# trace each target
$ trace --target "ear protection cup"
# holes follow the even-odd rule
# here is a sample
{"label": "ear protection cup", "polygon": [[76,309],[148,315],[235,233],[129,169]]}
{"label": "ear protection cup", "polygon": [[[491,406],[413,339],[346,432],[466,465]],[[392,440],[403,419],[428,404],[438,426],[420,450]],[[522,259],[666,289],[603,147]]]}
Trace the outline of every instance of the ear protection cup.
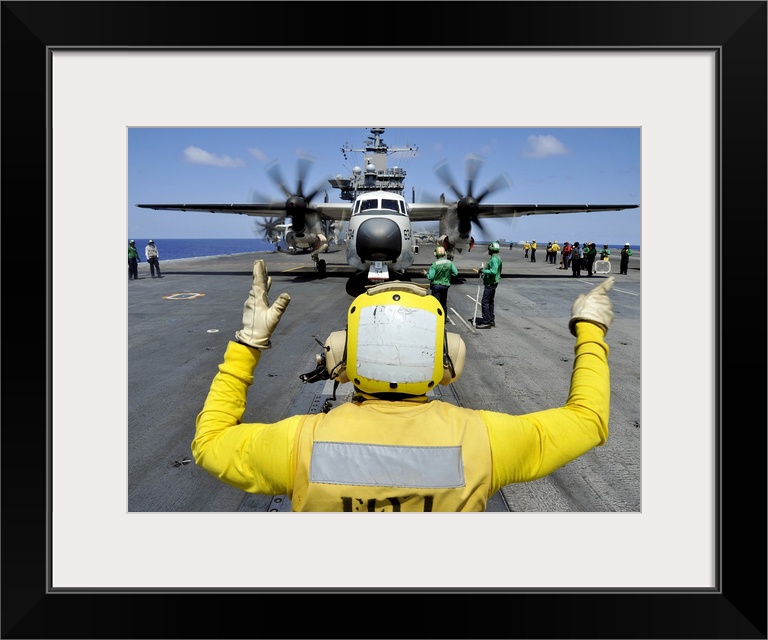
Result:
{"label": "ear protection cup", "polygon": [[448,361],[444,367],[444,373],[443,378],[438,384],[446,386],[457,380],[460,376],[463,370],[466,358],[466,346],[460,335],[452,332],[446,332],[446,354]]}
{"label": "ear protection cup", "polygon": [[331,333],[325,343],[326,351],[326,368],[330,375],[330,379],[338,381],[340,383],[347,383],[349,380],[346,374],[346,338],[347,334],[346,330],[336,331]]}

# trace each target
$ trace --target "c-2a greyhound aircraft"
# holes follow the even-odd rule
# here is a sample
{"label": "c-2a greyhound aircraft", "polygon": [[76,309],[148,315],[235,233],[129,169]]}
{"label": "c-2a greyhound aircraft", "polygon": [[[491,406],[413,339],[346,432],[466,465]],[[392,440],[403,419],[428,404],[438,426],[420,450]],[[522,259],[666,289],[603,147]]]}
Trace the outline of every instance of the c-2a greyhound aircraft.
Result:
{"label": "c-2a greyhound aircraft", "polygon": [[296,253],[310,251],[316,272],[325,274],[326,262],[319,255],[328,249],[328,236],[333,224],[348,223],[345,238],[347,262],[355,271],[346,284],[347,293],[353,297],[362,293],[367,285],[391,279],[408,279],[407,272],[418,252],[417,235],[412,228],[412,222],[439,221],[438,242],[444,246],[450,258],[473,245],[472,224],[482,229],[481,219],[485,217],[515,217],[531,215],[622,210],[636,208],[637,204],[490,204],[482,202],[492,193],[511,184],[507,178],[499,176],[479,192],[474,193],[474,183],[482,160],[472,156],[467,162],[467,188],[465,193],[457,187],[445,162],[436,167],[437,175],[457,199],[449,202],[442,195],[433,203],[408,203],[403,195],[405,170],[399,167],[386,168],[386,159],[391,153],[417,151],[416,147],[389,147],[382,139],[384,127],[372,127],[364,149],[341,148],[343,152],[364,152],[364,168],[355,166],[347,180],[340,175],[327,181],[331,186],[340,190],[341,203],[311,203],[322,187],[304,193],[304,183],[311,160],[306,157],[300,158],[297,185],[293,191],[285,184],[277,164],[270,164],[266,172],[286,197],[284,201],[244,204],[136,204],[143,209],[240,214],[268,218],[291,218],[291,224],[286,226],[284,239],[287,246]]}

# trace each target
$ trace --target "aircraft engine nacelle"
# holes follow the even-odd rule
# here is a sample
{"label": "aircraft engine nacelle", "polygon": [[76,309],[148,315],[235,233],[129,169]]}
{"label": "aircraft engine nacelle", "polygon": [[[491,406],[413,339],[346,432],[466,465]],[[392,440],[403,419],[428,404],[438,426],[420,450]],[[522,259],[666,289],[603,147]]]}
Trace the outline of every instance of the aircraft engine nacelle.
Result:
{"label": "aircraft engine nacelle", "polygon": [[288,246],[297,251],[307,251],[313,248],[317,241],[317,234],[309,232],[300,232],[298,233],[293,230],[289,230],[285,236],[285,241]]}
{"label": "aircraft engine nacelle", "polygon": [[301,234],[305,231],[306,225],[306,216],[305,211],[296,209],[290,210],[286,209],[290,212],[291,219],[293,232],[297,234]]}
{"label": "aircraft engine nacelle", "polygon": [[439,243],[446,249],[449,259],[453,257],[454,253],[462,253],[465,249],[469,251],[474,243],[471,233],[472,227],[472,222],[466,219],[462,221],[461,217],[456,210],[449,210],[440,221],[439,230]]}
{"label": "aircraft engine nacelle", "polygon": [[458,222],[458,232],[462,238],[466,238],[470,235],[472,227],[472,221],[476,219],[479,208],[479,202],[476,198],[469,196],[465,196],[459,200],[456,207]]}

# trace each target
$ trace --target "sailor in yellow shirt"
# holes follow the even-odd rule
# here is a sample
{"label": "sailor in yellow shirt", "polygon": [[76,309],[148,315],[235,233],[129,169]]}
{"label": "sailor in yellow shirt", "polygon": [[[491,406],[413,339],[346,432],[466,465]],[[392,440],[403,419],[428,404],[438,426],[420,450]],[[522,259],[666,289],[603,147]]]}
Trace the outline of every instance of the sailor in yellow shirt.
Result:
{"label": "sailor in yellow shirt", "polygon": [[[294,511],[349,512],[485,511],[487,501],[501,486],[542,478],[607,440],[610,397],[607,333],[614,316],[608,293],[615,279],[610,277],[574,302],[568,327],[576,339],[574,367],[566,405],[522,415],[470,409],[426,397],[428,390],[437,384],[447,385],[460,377],[467,351],[460,335],[446,331],[442,306],[422,285],[391,281],[372,287],[349,305],[346,330],[333,332],[326,341],[321,366],[328,379],[354,383],[353,399],[324,413],[292,416],[274,423],[242,423],[248,390],[263,350],[271,347],[271,337],[291,299],[283,292],[271,306],[267,297],[271,282],[263,260],[254,261],[252,289],[243,309],[243,327],[229,344],[197,421],[192,450],[196,463],[223,482],[251,493],[289,496]],[[390,357],[397,345],[397,358]]]}
{"label": "sailor in yellow shirt", "polygon": [[560,245],[555,240],[552,244],[551,250],[552,252],[550,257],[550,261],[553,265],[557,263],[557,257],[561,249]]}

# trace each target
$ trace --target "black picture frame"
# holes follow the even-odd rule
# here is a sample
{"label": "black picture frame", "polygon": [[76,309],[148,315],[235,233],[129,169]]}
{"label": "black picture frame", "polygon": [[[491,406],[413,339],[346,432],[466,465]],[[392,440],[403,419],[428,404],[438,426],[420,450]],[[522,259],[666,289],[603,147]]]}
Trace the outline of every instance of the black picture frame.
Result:
{"label": "black picture frame", "polygon": [[[765,371],[765,289],[752,291],[755,274],[762,285],[766,273],[762,249],[766,233],[766,2],[417,2],[380,4],[313,2],[17,2],[2,2],[0,42],[2,49],[2,201],[6,224],[16,227],[6,236],[4,300],[19,313],[6,315],[5,337],[20,344],[4,364],[6,420],[2,432],[2,638],[277,637],[766,638],[766,456],[765,403],[754,407]],[[545,593],[358,591],[247,593],[144,593],[139,589],[108,593],[50,593],[48,587],[50,546],[48,535],[50,452],[47,448],[51,393],[50,354],[45,337],[50,337],[51,245],[47,239],[45,261],[40,254],[41,240],[27,232],[50,227],[49,93],[48,54],[53,47],[125,48],[250,47],[390,47],[443,49],[500,47],[573,48],[709,48],[719,52],[720,131],[718,200],[720,222],[717,255],[685,254],[678,273],[670,273],[670,286],[680,286],[702,263],[716,262],[721,294],[717,302],[719,371],[717,377],[718,468],[715,474],[719,509],[717,589],[698,593],[667,591]],[[457,99],[493,99],[492,89],[473,86],[470,78],[457,78]],[[93,348],[103,348],[106,336],[95,326]],[[483,541],[455,540],[462,549]],[[738,381],[724,385],[725,372]],[[78,247],[69,247],[76,262]]]}

